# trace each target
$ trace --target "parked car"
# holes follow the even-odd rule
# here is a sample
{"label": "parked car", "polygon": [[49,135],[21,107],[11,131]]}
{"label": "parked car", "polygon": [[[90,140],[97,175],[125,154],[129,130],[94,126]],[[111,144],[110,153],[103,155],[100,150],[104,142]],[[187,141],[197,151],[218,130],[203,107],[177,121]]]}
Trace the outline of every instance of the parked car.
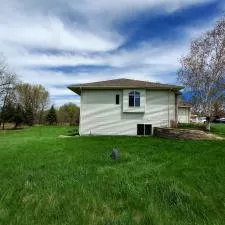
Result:
{"label": "parked car", "polygon": [[198,120],[199,123],[206,123],[207,122],[207,118],[205,117],[199,117]]}
{"label": "parked car", "polygon": [[190,122],[195,123],[206,123],[207,120],[206,117],[200,117],[196,115],[191,115],[190,120]]}
{"label": "parked car", "polygon": [[197,123],[198,122],[197,117],[198,119],[197,115],[195,115],[191,114],[190,118],[190,122],[193,123]]}
{"label": "parked car", "polygon": [[217,118],[219,119],[215,119],[214,122],[215,123],[224,123],[225,125],[225,118]]}

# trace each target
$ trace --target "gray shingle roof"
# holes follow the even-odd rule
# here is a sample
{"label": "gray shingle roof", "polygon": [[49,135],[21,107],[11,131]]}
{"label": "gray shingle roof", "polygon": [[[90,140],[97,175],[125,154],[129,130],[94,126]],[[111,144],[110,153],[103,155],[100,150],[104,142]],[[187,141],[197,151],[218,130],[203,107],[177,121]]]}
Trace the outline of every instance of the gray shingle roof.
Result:
{"label": "gray shingle roof", "polygon": [[80,90],[83,89],[127,89],[131,88],[150,89],[164,89],[168,90],[171,89],[175,91],[177,91],[183,88],[182,86],[172,85],[153,82],[136,80],[128,79],[123,79],[118,79],[102,81],[89,83],[78,84],[70,85],[68,88],[77,93],[80,94]]}

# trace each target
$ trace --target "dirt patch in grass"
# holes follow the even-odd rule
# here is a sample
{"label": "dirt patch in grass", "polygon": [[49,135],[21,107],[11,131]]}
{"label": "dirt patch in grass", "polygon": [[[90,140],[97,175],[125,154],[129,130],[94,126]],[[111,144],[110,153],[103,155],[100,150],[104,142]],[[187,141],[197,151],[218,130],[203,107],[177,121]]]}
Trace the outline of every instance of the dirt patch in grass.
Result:
{"label": "dirt patch in grass", "polygon": [[197,140],[223,140],[224,138],[214,134],[199,130],[180,129],[172,128],[155,128],[154,131],[154,136],[169,138],[178,139]]}

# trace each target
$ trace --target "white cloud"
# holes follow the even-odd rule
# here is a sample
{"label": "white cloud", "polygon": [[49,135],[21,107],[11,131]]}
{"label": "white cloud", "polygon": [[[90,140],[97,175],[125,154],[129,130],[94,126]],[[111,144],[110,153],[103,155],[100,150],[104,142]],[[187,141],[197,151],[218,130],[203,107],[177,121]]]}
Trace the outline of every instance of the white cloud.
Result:
{"label": "white cloud", "polygon": [[59,96],[71,96],[72,94],[70,90],[65,87],[61,88],[49,87],[51,88],[47,88],[50,93],[54,96],[56,97]]}
{"label": "white cloud", "polygon": [[[128,15],[132,16],[141,11],[160,7],[161,12],[164,9],[171,11],[183,8],[187,6],[213,0],[137,0],[116,0],[112,1],[104,0],[98,0],[94,1],[90,0],[77,1],[67,0],[38,0],[23,0],[23,4],[18,0],[2,0],[0,12],[0,42],[20,45],[28,47],[54,49],[76,51],[107,51],[117,49],[125,40],[113,27],[112,23]],[[74,20],[69,22],[66,19],[67,13],[74,16]],[[80,22],[76,15],[84,19]]]}
{"label": "white cloud", "polygon": [[59,107],[64,104],[67,103],[71,102],[72,103],[77,104],[75,105],[80,106],[80,98],[76,98],[75,97],[71,98],[57,99],[56,100],[52,99],[51,101],[53,105],[54,104],[55,107]]}
{"label": "white cloud", "polygon": [[83,66],[87,65],[102,66],[108,66],[121,68],[126,67],[131,67],[143,65],[143,66],[150,65],[164,65],[165,69],[172,68],[177,66],[180,55],[186,53],[187,49],[187,45],[183,43],[177,43],[177,45],[163,44],[162,43],[153,46],[151,43],[142,44],[134,49],[128,50],[119,50],[115,52],[109,53],[84,54],[70,53],[53,54],[49,53],[30,53],[27,51],[21,50],[19,55],[10,58],[10,63],[14,65],[16,68],[33,67],[49,67],[72,66]]}
{"label": "white cloud", "polygon": [[42,18],[37,18],[28,20],[28,17],[21,21],[13,21],[13,23],[8,23],[8,22],[0,24],[0,40],[7,43],[20,45],[28,47],[36,48],[64,50],[75,51],[106,51],[115,49],[122,43],[122,39],[117,34],[116,38],[112,37],[108,39],[102,37],[97,34],[92,33],[87,30],[80,28],[75,24],[73,24],[68,28],[60,19],[53,17],[44,17]]}

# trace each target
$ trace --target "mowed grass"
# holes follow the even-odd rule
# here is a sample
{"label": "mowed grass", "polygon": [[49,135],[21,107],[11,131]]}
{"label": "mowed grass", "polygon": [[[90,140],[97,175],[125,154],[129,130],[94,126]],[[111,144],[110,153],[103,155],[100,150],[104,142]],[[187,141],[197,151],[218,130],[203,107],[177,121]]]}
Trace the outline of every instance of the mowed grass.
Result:
{"label": "mowed grass", "polygon": [[213,124],[211,128],[212,133],[214,133],[222,137],[225,137],[225,124]]}
{"label": "mowed grass", "polygon": [[[138,224],[161,225],[171,225],[202,224],[217,225],[225,224],[225,140],[207,141],[192,141],[170,140],[151,137],[83,137],[59,138],[59,134],[66,134],[73,128],[67,127],[42,127],[27,128],[23,130],[0,132],[0,225],[41,225],[102,224],[107,225],[116,224],[127,225]],[[120,148],[122,158],[118,161],[112,161],[109,156],[113,147]],[[225,125],[214,125],[213,131],[225,136]]]}

